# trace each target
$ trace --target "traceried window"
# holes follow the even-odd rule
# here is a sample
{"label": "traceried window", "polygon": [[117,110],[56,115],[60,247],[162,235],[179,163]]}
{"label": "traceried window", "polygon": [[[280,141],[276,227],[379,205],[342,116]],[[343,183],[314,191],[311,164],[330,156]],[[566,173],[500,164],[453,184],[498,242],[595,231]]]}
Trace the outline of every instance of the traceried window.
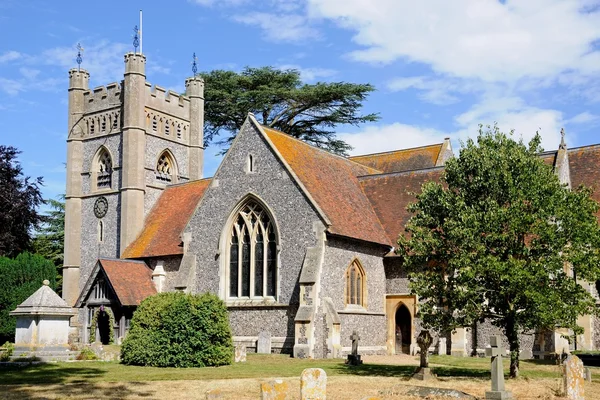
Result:
{"label": "traceried window", "polygon": [[97,171],[97,180],[96,184],[98,189],[111,188],[112,169],[112,161],[110,155],[106,149],[102,149],[100,153],[98,158]]}
{"label": "traceried window", "polygon": [[173,159],[169,153],[166,151],[161,154],[158,160],[155,173],[156,179],[161,182],[166,183],[170,183],[174,181],[175,175],[175,163]]}
{"label": "traceried window", "polygon": [[250,199],[241,209],[234,220],[228,240],[229,252],[229,277],[228,298],[248,298],[275,297],[277,286],[277,237],[274,225],[267,211],[256,201]]}
{"label": "traceried window", "polygon": [[359,261],[355,259],[348,268],[346,272],[346,300],[345,298],[346,305],[353,305],[364,306],[365,302],[365,273]]}

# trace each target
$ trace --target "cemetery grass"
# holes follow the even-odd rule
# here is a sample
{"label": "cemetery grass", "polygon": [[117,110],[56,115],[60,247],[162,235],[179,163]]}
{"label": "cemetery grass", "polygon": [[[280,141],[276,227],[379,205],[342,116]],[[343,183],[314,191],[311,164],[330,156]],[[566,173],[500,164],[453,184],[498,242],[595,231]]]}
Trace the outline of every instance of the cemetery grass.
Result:
{"label": "cemetery grass", "polygon": [[[168,398],[176,393],[179,399],[203,398],[203,394],[207,389],[221,388],[225,399],[259,399],[259,382],[276,377],[283,378],[288,382],[293,393],[299,392],[299,378],[303,369],[317,367],[325,369],[328,376],[328,397],[335,399],[359,399],[399,385],[421,385],[454,388],[482,397],[489,388],[489,358],[462,358],[447,356],[432,356],[430,360],[432,369],[440,377],[438,381],[423,383],[408,380],[416,368],[416,358],[405,357],[412,365],[393,357],[366,356],[367,363],[357,367],[346,366],[342,360],[297,360],[284,355],[264,355],[248,354],[248,362],[214,368],[161,368],[128,366],[113,362],[89,361],[33,365],[26,367],[0,368],[0,397],[12,400],[52,398]],[[507,386],[522,398],[551,399],[560,386],[560,376],[559,367],[550,361],[532,361],[521,361],[521,378],[507,381]],[[586,385],[586,394],[595,396],[590,398],[600,398],[600,368],[593,368],[594,383]],[[395,400],[412,398],[401,396],[391,396]],[[504,373],[508,376],[508,365]]]}

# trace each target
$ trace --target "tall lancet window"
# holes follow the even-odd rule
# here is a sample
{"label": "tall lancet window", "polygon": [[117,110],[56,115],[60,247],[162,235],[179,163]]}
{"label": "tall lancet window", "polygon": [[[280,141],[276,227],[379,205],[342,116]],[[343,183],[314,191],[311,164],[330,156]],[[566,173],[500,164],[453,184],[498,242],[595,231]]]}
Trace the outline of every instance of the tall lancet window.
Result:
{"label": "tall lancet window", "polygon": [[157,162],[155,174],[157,180],[163,183],[174,183],[176,176],[176,167],[174,159],[168,151],[164,151],[159,158]]}
{"label": "tall lancet window", "polygon": [[277,237],[272,219],[264,208],[256,201],[250,200],[243,206],[234,219],[230,232],[228,243],[229,249],[229,287],[228,298],[252,298],[275,297],[277,286]]}
{"label": "tall lancet window", "polygon": [[345,299],[346,305],[356,305],[365,307],[365,273],[359,261],[355,259],[348,268],[346,272],[346,297]]}
{"label": "tall lancet window", "polygon": [[110,189],[112,181],[112,161],[110,155],[106,149],[102,148],[98,156],[97,166],[97,170],[96,185],[98,189]]}

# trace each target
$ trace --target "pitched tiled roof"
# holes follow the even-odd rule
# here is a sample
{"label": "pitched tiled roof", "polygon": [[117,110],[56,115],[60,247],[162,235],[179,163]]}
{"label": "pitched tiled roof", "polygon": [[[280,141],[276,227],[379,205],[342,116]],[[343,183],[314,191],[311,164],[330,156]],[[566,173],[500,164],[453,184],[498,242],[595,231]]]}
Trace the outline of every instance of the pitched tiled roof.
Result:
{"label": "pitched tiled roof", "polygon": [[136,240],[129,245],[122,255],[122,258],[137,258],[183,254],[183,248],[181,244],[181,234],[204,192],[210,183],[210,179],[203,179],[178,185],[167,187],[163,192],[146,218],[143,230]]}
{"label": "pitched tiled roof", "polygon": [[145,263],[140,261],[99,259],[99,262],[106,275],[109,282],[122,306],[135,306],[139,305],[141,301],[148,297],[157,293],[154,285],[152,281],[152,271]]}
{"label": "pitched tiled roof", "polygon": [[361,189],[357,176],[380,172],[368,167],[309,145],[286,134],[266,127],[262,127],[267,137],[306,190],[317,206],[325,215],[331,224],[328,229],[330,233],[376,243],[391,245],[390,241],[364,193]]}
{"label": "pitched tiled roof", "polygon": [[442,143],[415,148],[365,155],[355,156],[349,157],[349,159],[362,164],[382,171],[387,173],[398,172],[435,167],[444,143]]}
{"label": "pitched tiled roof", "polygon": [[[596,202],[600,203],[600,144],[588,146],[568,150],[570,176],[571,178],[571,186],[574,190],[581,185],[589,187],[594,190],[592,197]],[[600,211],[597,216],[600,220]]]}
{"label": "pitched tiled roof", "polygon": [[390,242],[395,245],[399,235],[404,233],[404,227],[412,215],[406,209],[408,204],[416,201],[415,194],[421,193],[421,188],[422,184],[428,181],[439,181],[444,170],[443,166],[429,169],[397,173],[366,176],[360,178],[360,183],[365,193],[368,197],[375,211],[385,230]]}

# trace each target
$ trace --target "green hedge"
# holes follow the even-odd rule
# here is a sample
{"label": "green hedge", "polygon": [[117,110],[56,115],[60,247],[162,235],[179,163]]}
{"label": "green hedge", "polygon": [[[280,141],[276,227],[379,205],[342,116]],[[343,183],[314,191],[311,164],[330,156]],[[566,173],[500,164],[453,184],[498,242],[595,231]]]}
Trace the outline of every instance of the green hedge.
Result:
{"label": "green hedge", "polygon": [[158,294],[145,299],[134,313],[130,329],[121,348],[121,361],[126,364],[166,367],[198,367],[227,365],[232,363],[233,351],[231,331],[226,306],[217,296],[211,294],[193,295],[176,292]]}
{"label": "green hedge", "polygon": [[9,312],[13,311],[16,307],[30,296],[42,286],[44,280],[49,280],[51,289],[56,289],[56,266],[51,262],[39,255],[25,252],[18,255],[13,259],[5,257],[0,257],[0,343],[7,341],[14,341],[16,322],[15,316],[9,316]]}

